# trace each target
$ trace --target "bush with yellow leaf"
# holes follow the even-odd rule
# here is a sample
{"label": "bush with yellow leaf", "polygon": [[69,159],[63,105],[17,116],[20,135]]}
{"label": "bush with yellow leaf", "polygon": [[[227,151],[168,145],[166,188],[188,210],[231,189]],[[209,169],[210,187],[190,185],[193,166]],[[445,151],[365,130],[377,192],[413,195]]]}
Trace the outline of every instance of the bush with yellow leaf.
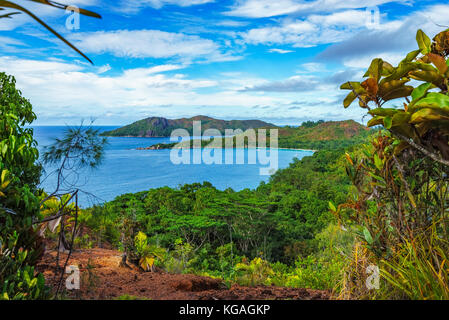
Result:
{"label": "bush with yellow leaf", "polygon": [[165,249],[149,243],[147,236],[142,232],[138,232],[134,239],[135,252],[138,262],[139,267],[146,271],[154,271],[154,265],[157,259],[162,260],[164,259],[166,253]]}

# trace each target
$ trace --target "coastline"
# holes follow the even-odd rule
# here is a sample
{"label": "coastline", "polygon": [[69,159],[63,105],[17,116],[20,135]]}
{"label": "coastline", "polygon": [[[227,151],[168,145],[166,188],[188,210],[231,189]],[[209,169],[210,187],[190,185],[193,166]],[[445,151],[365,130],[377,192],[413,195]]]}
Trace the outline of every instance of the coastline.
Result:
{"label": "coastline", "polygon": [[[153,150],[151,151],[174,149],[200,149],[213,148],[215,147],[209,147],[207,146],[199,148],[191,147],[186,148],[182,147],[162,148],[158,148],[157,146],[159,145],[155,145],[147,147],[142,147],[134,149],[132,150],[141,150],[139,151],[146,150]],[[313,152],[317,152],[318,150],[307,149],[293,148],[273,148],[271,149],[280,150],[294,151]],[[234,148],[236,147],[231,148],[221,147],[222,148],[214,148],[216,149],[249,149],[248,147],[242,148]],[[270,149],[269,147],[265,148],[257,147],[253,149]]]}

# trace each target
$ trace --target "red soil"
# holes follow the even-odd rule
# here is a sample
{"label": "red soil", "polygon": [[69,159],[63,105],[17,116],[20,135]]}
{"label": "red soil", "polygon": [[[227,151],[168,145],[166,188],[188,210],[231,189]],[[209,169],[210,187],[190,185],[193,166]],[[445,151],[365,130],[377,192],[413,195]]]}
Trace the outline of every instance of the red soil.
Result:
{"label": "red soil", "polygon": [[[120,267],[121,255],[119,251],[96,248],[94,249],[80,250],[73,252],[68,265],[75,265],[79,267],[81,275],[81,286],[80,290],[67,291],[67,295],[71,298],[78,299],[113,299],[126,294],[146,299],[159,300],[258,300],[289,299],[307,300],[330,299],[330,293],[325,291],[289,288],[270,286],[244,287],[234,284],[229,290],[220,280],[216,279],[188,274],[169,274],[161,271],[157,272],[143,272],[135,267]],[[54,288],[60,276],[60,271],[56,275],[55,261],[56,251],[47,251],[37,267],[38,271],[43,272],[48,284]],[[61,266],[65,261],[66,255],[61,253],[60,260]],[[65,279],[62,285],[65,289]]]}

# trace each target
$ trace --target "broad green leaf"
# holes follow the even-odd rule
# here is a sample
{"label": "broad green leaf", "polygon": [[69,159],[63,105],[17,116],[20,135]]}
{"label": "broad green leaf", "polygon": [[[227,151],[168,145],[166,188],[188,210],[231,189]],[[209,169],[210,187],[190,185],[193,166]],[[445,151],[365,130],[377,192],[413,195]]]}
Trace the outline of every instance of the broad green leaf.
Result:
{"label": "broad green leaf", "polygon": [[383,60],[379,58],[375,58],[377,59],[373,59],[370,66],[364,76],[364,77],[368,77],[368,76],[372,78],[377,82],[381,77],[382,76]]}
{"label": "broad green leaf", "polygon": [[387,116],[387,117],[384,118],[383,121],[384,126],[386,129],[390,129],[392,125],[392,117]]}
{"label": "broad green leaf", "polygon": [[383,97],[382,97],[384,101],[388,101],[400,98],[409,97],[414,89],[414,87],[410,86],[402,86],[404,87],[397,88],[383,95]]}
{"label": "broad green leaf", "polygon": [[332,212],[336,212],[337,210],[334,204],[330,201],[329,202],[329,207]]}
{"label": "broad green leaf", "polygon": [[416,71],[411,71],[409,74],[412,79],[433,83],[435,86],[440,87],[444,83],[444,79],[438,72],[434,71],[422,71],[414,70]]}
{"label": "broad green leaf", "polygon": [[406,58],[402,61],[405,62],[411,62],[419,55],[420,51],[421,50],[415,50],[407,54]]}
{"label": "broad green leaf", "polygon": [[431,51],[431,40],[420,28],[417,32],[416,39],[417,42],[421,53],[425,55]]}
{"label": "broad green leaf", "polygon": [[377,108],[369,111],[368,113],[374,116],[392,116],[398,112],[398,109],[390,108]]}
{"label": "broad green leaf", "polygon": [[428,93],[426,97],[416,102],[414,105],[415,108],[426,107],[431,107],[440,108],[449,107],[449,96],[448,96],[444,94],[435,92],[430,92],[432,93]]}
{"label": "broad green leaf", "polygon": [[446,114],[443,114],[437,110],[429,108],[424,108],[422,109],[421,109],[416,112],[411,116],[410,123],[414,124],[417,123],[424,121],[440,121],[442,120],[449,121],[449,114],[445,115]]}
{"label": "broad green leaf", "polygon": [[401,62],[399,65],[391,75],[383,79],[382,81],[387,82],[393,80],[399,80],[407,76],[410,71],[418,69],[417,68],[417,64],[413,62]]}
{"label": "broad green leaf", "polygon": [[411,94],[412,98],[412,101],[422,98],[427,92],[427,91],[433,87],[432,83],[425,83],[415,88]]}
{"label": "broad green leaf", "polygon": [[357,96],[354,92],[350,92],[345,99],[344,98],[343,104],[345,108],[349,107],[357,97]]}
{"label": "broad green leaf", "polygon": [[411,80],[407,78],[406,79],[400,80],[395,80],[385,81],[385,79],[384,79],[380,82],[379,91],[379,95],[382,96],[392,91],[402,87],[408,82]]}
{"label": "broad green leaf", "polygon": [[348,82],[350,81],[343,83],[340,87],[340,89],[345,90],[353,90],[357,92],[358,93],[364,92],[364,91],[363,87],[362,87],[360,82]]}
{"label": "broad green leaf", "polygon": [[373,239],[370,232],[369,231],[366,227],[365,227],[363,231],[364,237],[367,243],[371,245],[372,243],[373,245]]}
{"label": "broad green leaf", "polygon": [[377,154],[374,154],[374,163],[377,169],[380,170],[381,170],[383,166],[383,162],[382,161]]}
{"label": "broad green leaf", "polygon": [[367,125],[368,127],[372,127],[378,125],[383,124],[383,119],[385,118],[381,116],[377,116],[368,121]]}
{"label": "broad green leaf", "polygon": [[383,61],[382,70],[382,76],[388,76],[392,74],[395,70],[395,68],[389,63],[385,61]]}
{"label": "broad green leaf", "polygon": [[392,120],[392,127],[400,126],[404,124],[408,124],[409,120],[410,122],[411,114],[407,112],[398,111],[397,113],[393,115]]}

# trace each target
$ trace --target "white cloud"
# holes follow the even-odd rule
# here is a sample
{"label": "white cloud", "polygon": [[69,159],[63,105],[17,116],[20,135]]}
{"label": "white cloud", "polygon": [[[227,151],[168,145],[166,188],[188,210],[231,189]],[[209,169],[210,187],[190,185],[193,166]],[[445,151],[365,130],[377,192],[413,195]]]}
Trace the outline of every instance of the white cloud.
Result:
{"label": "white cloud", "polygon": [[285,54],[295,52],[292,50],[287,50],[275,48],[269,50],[270,53],[274,53]]}
{"label": "white cloud", "polygon": [[[312,14],[302,19],[283,18],[278,24],[271,24],[262,27],[251,29],[246,32],[239,33],[245,42],[251,44],[257,44],[274,45],[278,44],[285,45],[291,45],[294,47],[308,47],[323,44],[337,43],[347,39],[361,30],[367,30],[366,22],[370,13],[365,10],[346,10],[329,14]],[[379,26],[379,29],[384,30],[392,28],[391,23],[384,23]]]}
{"label": "white cloud", "polygon": [[211,40],[202,38],[195,35],[188,35],[181,33],[175,33],[156,30],[118,30],[116,31],[103,31],[77,34],[71,37],[77,40],[77,45],[85,52],[97,54],[108,53],[118,57],[147,58],[164,58],[177,57],[184,60],[200,58],[205,60],[216,61],[225,60],[234,58],[230,54],[222,53],[218,44]]}
{"label": "white cloud", "polygon": [[252,29],[247,32],[241,34],[245,41],[250,44],[304,44],[305,35],[310,36],[318,30],[317,26],[309,22],[298,20],[293,21],[289,20],[290,21],[284,21],[281,26],[271,26]]}
{"label": "white cloud", "polygon": [[[287,96],[266,95],[255,92],[238,92],[243,84],[256,83],[235,74],[235,78],[214,80],[190,78],[183,74],[168,75],[163,73],[183,68],[179,65],[162,65],[145,68],[129,69],[119,74],[111,75],[99,73],[96,68],[54,60],[50,61],[39,61],[2,56],[0,60],[0,69],[16,76],[17,85],[32,103],[40,121],[61,123],[66,116],[72,124],[82,118],[96,117],[111,123],[124,123],[136,120],[147,115],[175,115],[198,112],[200,106],[212,113],[213,108],[217,108],[216,116],[226,117],[228,108],[236,110],[244,116],[246,110],[255,104],[276,106],[287,103],[292,98]],[[247,116],[258,117],[252,112]]]}
{"label": "white cloud", "polygon": [[303,72],[310,73],[322,72],[326,71],[326,67],[325,65],[321,63],[312,62],[310,63],[305,63],[301,65],[301,69],[297,72],[299,73]]}
{"label": "white cloud", "polygon": [[301,5],[292,0],[279,0],[275,1],[265,0],[247,0],[245,1],[239,1],[238,4],[233,7],[232,10],[226,13],[228,15],[253,18],[269,17],[288,14],[296,11],[300,9]]}
{"label": "white cloud", "polygon": [[313,1],[301,0],[279,0],[275,1],[271,0],[239,0],[231,9],[231,10],[225,13],[226,15],[253,18],[261,18],[279,16],[293,14],[302,14],[322,12],[333,12],[344,9],[357,9],[370,7],[392,2],[396,2],[407,3],[407,0],[367,0],[363,1],[357,0],[348,0],[344,1],[340,0],[317,0]]}
{"label": "white cloud", "polygon": [[112,69],[110,65],[108,63],[107,65],[101,66],[99,67],[97,72],[100,74],[104,73],[111,70]]}
{"label": "white cloud", "polygon": [[315,14],[308,16],[307,20],[315,24],[323,26],[321,27],[338,26],[364,26],[367,20],[367,15],[366,10],[347,10],[343,11],[334,13],[327,15],[319,15]]}
{"label": "white cloud", "polygon": [[132,13],[136,13],[145,8],[148,7],[159,9],[167,5],[174,5],[183,7],[187,7],[196,5],[200,5],[212,2],[215,0],[128,0],[118,7],[121,12]]}
{"label": "white cloud", "polygon": [[319,90],[320,84],[318,80],[314,77],[306,76],[293,76],[285,80],[279,81],[267,82],[262,84],[245,87],[242,91],[247,91],[270,92],[297,92],[295,93],[304,92],[309,92]]}
{"label": "white cloud", "polygon": [[[372,29],[367,23],[371,13],[364,9],[358,10],[350,9],[327,14],[310,14],[300,19],[290,17],[279,19],[277,23],[270,23],[263,26],[239,33],[245,43],[257,45],[290,45],[294,47],[310,47],[325,44],[336,44],[327,50],[336,56],[340,54],[340,47],[355,56],[377,47],[381,48],[377,52],[399,51],[397,49],[408,50],[407,43],[413,45],[416,31],[419,27],[433,34],[443,29],[437,25],[445,25],[449,11],[449,5],[436,5],[426,7],[411,13],[407,16],[399,17],[389,20],[387,14],[381,15],[379,24]],[[349,5],[354,2],[350,1]]]}
{"label": "white cloud", "polygon": [[379,29],[371,30],[362,30],[358,32],[352,32],[349,37],[340,43],[337,43],[329,47],[323,52],[319,54],[319,58],[323,61],[339,61],[350,67],[366,68],[373,58],[380,57],[389,62],[395,64],[399,62],[409,51],[417,49],[417,46],[415,38],[417,29],[423,29],[431,38],[436,34],[445,28],[440,26],[445,24],[449,15],[449,5],[433,5],[421,9],[403,17],[399,17],[395,20],[385,22],[381,24]]}

